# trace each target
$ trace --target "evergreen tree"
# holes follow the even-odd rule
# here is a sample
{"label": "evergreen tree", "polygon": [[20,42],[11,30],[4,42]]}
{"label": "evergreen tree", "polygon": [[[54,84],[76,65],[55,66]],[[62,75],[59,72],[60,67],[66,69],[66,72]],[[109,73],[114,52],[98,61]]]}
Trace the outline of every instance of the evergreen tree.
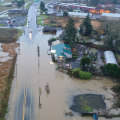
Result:
{"label": "evergreen tree", "polygon": [[81,60],[81,64],[82,70],[87,70],[88,69],[88,65],[90,65],[91,59],[88,57],[83,57]]}
{"label": "evergreen tree", "polygon": [[43,11],[47,10],[45,9],[45,5],[43,1],[41,1],[40,4],[40,9]]}
{"label": "evergreen tree", "polygon": [[113,4],[117,4],[118,2],[118,0],[114,0],[113,3]]}
{"label": "evergreen tree", "polygon": [[93,29],[92,28],[91,21],[89,15],[84,19],[84,20],[80,27],[80,32],[79,30],[80,34],[87,36],[89,36],[92,32]]}
{"label": "evergreen tree", "polygon": [[17,1],[17,5],[18,7],[22,7],[25,3],[25,1],[23,0],[19,1]]}
{"label": "evergreen tree", "polygon": [[71,18],[69,18],[68,22],[65,28],[65,34],[66,32],[65,40],[66,42],[71,44],[72,43],[75,41],[77,32],[75,26],[74,20]]}
{"label": "evergreen tree", "polygon": [[64,17],[68,17],[68,12],[65,11],[63,14]]}
{"label": "evergreen tree", "polygon": [[90,0],[90,4],[96,6],[99,4],[100,0]]}

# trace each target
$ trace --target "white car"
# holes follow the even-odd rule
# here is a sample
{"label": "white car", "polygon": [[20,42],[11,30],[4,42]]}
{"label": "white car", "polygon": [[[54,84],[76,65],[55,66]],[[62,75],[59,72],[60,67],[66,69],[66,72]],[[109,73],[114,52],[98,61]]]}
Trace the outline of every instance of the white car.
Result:
{"label": "white car", "polygon": [[32,33],[32,30],[30,28],[29,33]]}
{"label": "white car", "polygon": [[50,55],[50,50],[49,51],[48,49],[47,54]]}

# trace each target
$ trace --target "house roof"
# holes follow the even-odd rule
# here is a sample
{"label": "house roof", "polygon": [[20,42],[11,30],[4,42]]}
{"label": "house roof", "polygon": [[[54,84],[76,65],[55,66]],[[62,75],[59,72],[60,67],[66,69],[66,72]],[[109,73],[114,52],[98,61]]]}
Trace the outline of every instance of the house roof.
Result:
{"label": "house roof", "polygon": [[71,51],[64,49],[63,48],[63,52],[68,53],[66,54],[71,54]]}
{"label": "house roof", "polygon": [[70,46],[66,44],[62,43],[60,44],[58,44],[54,46],[53,45],[51,49],[53,50],[57,50],[56,51],[55,55],[56,53],[56,57],[62,56],[67,58],[67,57],[64,53],[64,52],[69,54],[72,55],[71,51],[63,49],[66,48],[70,49]]}
{"label": "house roof", "polygon": [[71,48],[68,44],[64,44],[66,48],[72,49]]}

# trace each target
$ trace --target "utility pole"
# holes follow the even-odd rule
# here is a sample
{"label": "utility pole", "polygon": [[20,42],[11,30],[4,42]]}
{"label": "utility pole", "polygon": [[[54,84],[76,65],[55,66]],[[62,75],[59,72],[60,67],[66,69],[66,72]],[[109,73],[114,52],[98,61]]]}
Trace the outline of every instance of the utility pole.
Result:
{"label": "utility pole", "polygon": [[40,48],[37,44],[37,48],[38,58],[38,84],[39,96],[39,108],[41,108],[41,104],[40,99],[41,91],[39,83],[39,71],[40,63],[39,65],[40,52]]}

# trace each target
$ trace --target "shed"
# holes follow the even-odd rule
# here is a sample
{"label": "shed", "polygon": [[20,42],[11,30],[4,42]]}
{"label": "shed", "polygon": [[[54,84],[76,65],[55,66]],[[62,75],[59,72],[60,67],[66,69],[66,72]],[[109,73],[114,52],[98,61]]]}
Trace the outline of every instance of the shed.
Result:
{"label": "shed", "polygon": [[111,64],[116,64],[117,66],[117,62],[113,52],[111,51],[105,51],[104,54],[105,60],[107,65],[108,64],[110,63]]}

